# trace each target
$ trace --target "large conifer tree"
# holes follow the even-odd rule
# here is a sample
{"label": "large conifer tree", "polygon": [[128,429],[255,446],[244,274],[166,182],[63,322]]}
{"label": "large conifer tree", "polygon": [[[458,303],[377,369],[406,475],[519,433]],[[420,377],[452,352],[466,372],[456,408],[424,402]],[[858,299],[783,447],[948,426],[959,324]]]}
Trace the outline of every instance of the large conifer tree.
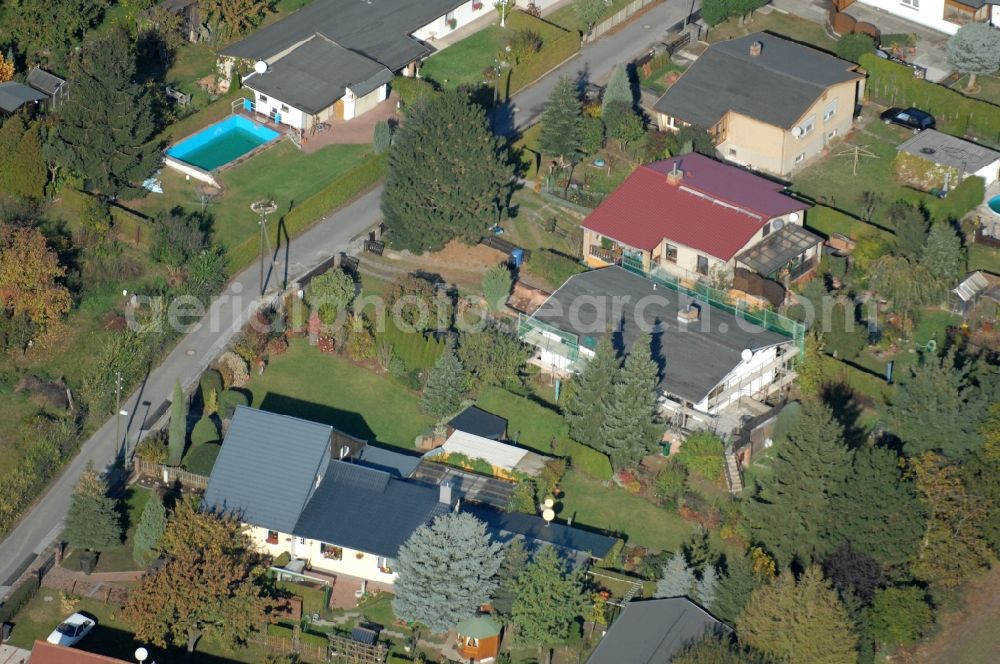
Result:
{"label": "large conifer tree", "polygon": [[747,521],[754,539],[764,543],[781,565],[787,567],[796,556],[804,564],[836,547],[832,532],[836,516],[830,501],[844,490],[850,462],[850,453],[844,441],[843,427],[835,420],[827,407],[815,401],[806,401],[801,415],[791,427],[785,442],[777,448],[770,475],[762,479],[760,491],[746,507]]}
{"label": "large conifer tree", "polygon": [[72,66],[70,78],[71,96],[62,109],[56,129],[61,148],[59,152],[60,161],[90,182],[91,188],[107,196],[135,193],[141,190],[141,184],[158,166],[160,159],[159,147],[152,142],[157,128],[149,88],[136,81],[136,56],[133,43],[123,30],[113,30],[101,39],[87,43]]}
{"label": "large conifer tree", "polygon": [[604,420],[606,407],[613,382],[619,371],[620,363],[613,346],[610,335],[605,335],[597,345],[594,356],[574,379],[571,393],[566,405],[565,416],[571,437],[575,440],[595,449],[605,451],[601,436],[601,425]]}
{"label": "large conifer tree", "polygon": [[415,105],[394,137],[389,156],[382,210],[391,231],[390,241],[395,246],[417,252],[436,251],[455,238],[469,244],[477,242],[490,225],[497,221],[499,206],[504,205],[511,182],[512,170],[506,158],[501,141],[490,133],[483,109],[471,102],[465,93],[453,91],[422,100]]}
{"label": "large conifer tree", "polygon": [[563,77],[557,82],[548,99],[541,120],[542,128],[539,140],[539,145],[542,152],[556,157],[564,164],[576,162],[583,149],[585,124],[576,84],[569,77]]}
{"label": "large conifer tree", "polygon": [[435,364],[424,388],[420,406],[421,411],[430,416],[441,418],[454,413],[459,408],[467,379],[467,375],[461,362],[452,348],[448,348],[440,357]]}
{"label": "large conifer tree", "polygon": [[122,533],[121,520],[115,500],[107,496],[107,483],[89,466],[75,487],[66,520],[66,526],[62,538],[72,546],[93,551],[105,551],[119,545]]}
{"label": "large conifer tree", "polygon": [[655,447],[659,437],[652,421],[656,411],[656,388],[658,381],[658,367],[651,357],[651,337],[644,332],[636,337],[612,389],[601,430],[603,444],[615,468],[621,468],[635,464]]}
{"label": "large conifer tree", "polygon": [[552,546],[541,546],[513,583],[513,589],[516,596],[511,613],[511,620],[518,627],[517,638],[528,642],[543,643],[561,642],[572,636],[586,599],[582,570],[571,570]]}

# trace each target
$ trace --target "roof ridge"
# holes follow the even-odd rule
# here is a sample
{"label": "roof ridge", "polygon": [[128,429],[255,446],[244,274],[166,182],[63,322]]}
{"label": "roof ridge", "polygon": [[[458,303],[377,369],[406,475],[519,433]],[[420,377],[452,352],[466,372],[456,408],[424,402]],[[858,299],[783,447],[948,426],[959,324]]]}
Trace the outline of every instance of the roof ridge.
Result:
{"label": "roof ridge", "polygon": [[310,425],[316,427],[320,427],[333,432],[334,426],[283,413],[276,412],[241,404],[237,406],[232,419],[235,420],[236,413],[243,411],[253,412],[263,414],[264,416],[292,420]]}
{"label": "roof ridge", "polygon": [[[735,61],[742,63],[754,64],[764,70],[787,79],[806,84],[819,90],[825,90],[830,86],[824,86],[808,78],[797,76],[764,63],[761,61],[755,61],[752,63],[736,53],[721,48],[717,52]],[[810,48],[804,46],[802,48]],[[798,45],[796,42],[791,42]]]}

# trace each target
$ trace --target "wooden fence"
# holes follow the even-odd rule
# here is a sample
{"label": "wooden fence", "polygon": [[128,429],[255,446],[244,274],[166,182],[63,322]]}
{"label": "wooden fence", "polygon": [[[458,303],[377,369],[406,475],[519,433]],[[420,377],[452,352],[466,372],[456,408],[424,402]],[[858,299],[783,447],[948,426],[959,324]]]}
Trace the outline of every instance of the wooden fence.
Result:
{"label": "wooden fence", "polygon": [[302,660],[313,662],[330,662],[329,645],[310,642],[305,642],[301,639],[293,638],[270,634],[266,631],[255,632],[250,641],[261,645],[267,649],[277,653],[288,654],[294,653],[300,656]]}
{"label": "wooden fence", "polygon": [[205,476],[196,474],[179,468],[158,464],[149,463],[138,458],[134,458],[134,469],[138,475],[156,479],[167,484],[179,483],[186,487],[204,490],[207,488],[209,478]]}
{"label": "wooden fence", "polygon": [[609,18],[594,26],[589,33],[583,36],[583,43],[590,43],[600,38],[619,25],[625,22],[637,13],[649,5],[661,0],[635,0],[614,14]]}

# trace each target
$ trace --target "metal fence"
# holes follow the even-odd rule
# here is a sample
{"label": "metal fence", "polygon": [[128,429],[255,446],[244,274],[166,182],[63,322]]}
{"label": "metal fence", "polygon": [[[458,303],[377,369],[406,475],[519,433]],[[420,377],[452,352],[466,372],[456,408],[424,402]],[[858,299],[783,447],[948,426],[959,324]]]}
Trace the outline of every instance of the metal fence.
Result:
{"label": "metal fence", "polygon": [[595,41],[619,25],[625,22],[632,16],[649,5],[661,0],[635,0],[605,20],[593,27],[590,32],[583,37],[583,43],[589,43]]}

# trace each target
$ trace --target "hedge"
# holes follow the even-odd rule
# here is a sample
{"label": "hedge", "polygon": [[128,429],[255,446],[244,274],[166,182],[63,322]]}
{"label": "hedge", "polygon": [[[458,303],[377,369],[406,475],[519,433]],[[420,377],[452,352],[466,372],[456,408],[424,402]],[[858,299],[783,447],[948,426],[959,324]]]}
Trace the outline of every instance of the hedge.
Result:
{"label": "hedge", "polygon": [[[282,225],[289,236],[295,236],[332,211],[340,207],[380,180],[385,174],[386,155],[377,155],[363,162],[296,206],[282,218],[283,224],[275,224],[271,228],[273,246],[277,246],[279,229]],[[252,264],[257,259],[259,248],[259,239],[254,236],[227,250],[229,271],[232,276]]]}
{"label": "hedge", "polygon": [[184,461],[184,466],[189,472],[206,477],[210,475],[217,457],[221,449],[221,445],[217,442],[210,442],[195,447],[190,451]]}
{"label": "hedge", "polygon": [[6,600],[0,608],[0,623],[11,622],[17,614],[36,594],[40,586],[39,576],[36,574],[32,574],[19,585],[13,588]]}
{"label": "hedge", "polygon": [[209,416],[204,416],[198,420],[193,429],[190,437],[192,446],[200,446],[212,442],[217,442],[221,439],[219,430],[213,418]]}
{"label": "hedge", "polygon": [[931,113],[937,118],[939,130],[958,136],[967,134],[974,135],[994,145],[1000,144],[1000,107],[983,101],[966,97],[958,92],[927,81],[914,78],[912,69],[894,62],[880,58],[872,53],[860,56],[860,64],[868,73],[866,88],[869,96],[891,106],[914,106]]}
{"label": "hedge", "polygon": [[519,30],[529,30],[539,34],[543,40],[541,50],[528,58],[523,62],[504,71],[501,87],[508,98],[512,95],[531,84],[551,70],[574,55],[581,47],[579,32],[566,30],[561,27],[520,11],[514,11],[507,18],[508,29],[512,32]]}

